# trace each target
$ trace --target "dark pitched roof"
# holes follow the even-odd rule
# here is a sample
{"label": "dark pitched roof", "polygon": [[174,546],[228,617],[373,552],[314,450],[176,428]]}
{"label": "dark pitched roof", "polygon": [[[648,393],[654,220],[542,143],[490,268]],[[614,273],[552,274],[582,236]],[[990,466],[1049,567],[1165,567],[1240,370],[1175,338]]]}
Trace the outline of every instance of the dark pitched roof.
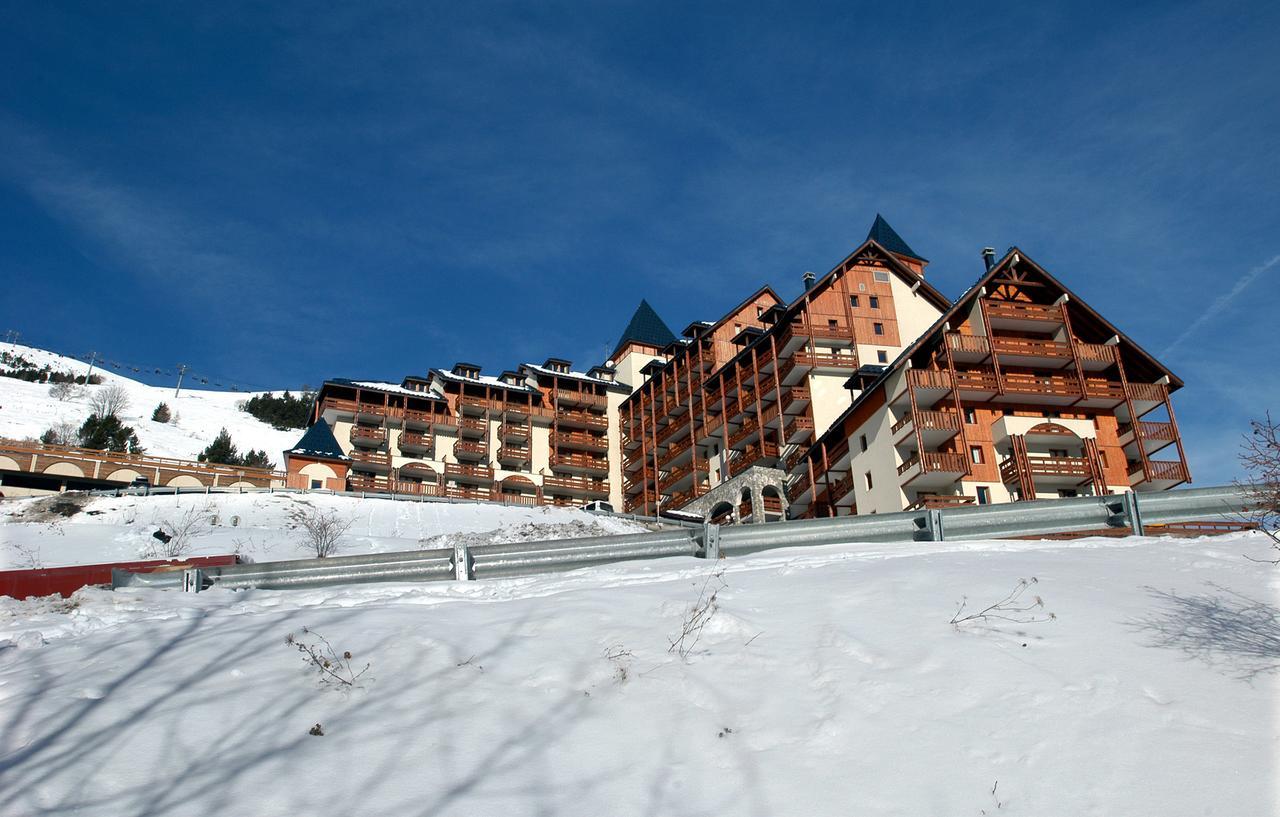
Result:
{"label": "dark pitched roof", "polygon": [[916,253],[887,222],[878,212],[866,239],[874,240],[884,248],[896,254],[910,257],[928,263],[926,259]]}
{"label": "dark pitched roof", "polygon": [[285,452],[307,456],[345,461],[349,459],[342,451],[328,424],[321,420],[313,424],[304,434],[294,447]]}
{"label": "dark pitched roof", "polygon": [[643,298],[615,347],[615,351],[629,341],[634,341],[659,348],[663,348],[676,339],[674,334]]}

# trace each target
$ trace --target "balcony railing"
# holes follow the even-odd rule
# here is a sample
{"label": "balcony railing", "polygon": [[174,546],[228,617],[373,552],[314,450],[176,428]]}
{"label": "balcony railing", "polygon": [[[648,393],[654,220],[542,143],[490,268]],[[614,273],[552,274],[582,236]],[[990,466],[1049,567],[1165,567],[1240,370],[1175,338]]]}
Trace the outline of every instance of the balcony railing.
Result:
{"label": "balcony railing", "polygon": [[[1185,481],[1189,478],[1185,464],[1180,461],[1160,461],[1148,460],[1145,475],[1146,481]],[[1144,471],[1144,467],[1140,462],[1130,468],[1129,475],[1133,476]]]}
{"label": "balcony railing", "polygon": [[594,479],[583,477],[556,475],[547,475],[543,480],[544,491],[556,490],[575,494],[592,496],[607,497],[609,492],[609,486],[607,480]]}
{"label": "balcony railing", "polygon": [[830,502],[834,504],[838,502],[845,497],[853,490],[854,484],[854,477],[851,471],[831,485],[828,491],[828,497]]}
{"label": "balcony railing", "polygon": [[800,415],[795,415],[785,422],[783,429],[783,437],[789,443],[797,443],[811,436],[814,430],[814,422],[812,418]]}
{"label": "balcony railing", "polygon": [[813,368],[831,368],[853,370],[858,368],[858,358],[856,354],[837,354],[812,352],[805,350],[800,350],[795,353],[792,358],[796,365],[807,365]]}
{"label": "balcony railing", "polygon": [[391,455],[387,452],[371,450],[353,449],[348,455],[352,461],[353,467],[380,468],[390,468],[391,462]]}
{"label": "balcony railing", "polygon": [[946,336],[947,347],[954,352],[985,355],[991,353],[991,347],[987,337],[979,335],[968,335],[957,332],[948,332]]}
{"label": "balcony railing", "polygon": [[371,476],[356,474],[349,474],[347,481],[349,490],[354,491],[379,492],[389,492],[392,487],[392,480],[386,476]]}
{"label": "balcony railing", "polygon": [[787,490],[788,499],[793,502],[797,501],[800,496],[810,487],[810,479],[808,474],[804,473],[794,480]]}
{"label": "balcony railing", "polygon": [[550,467],[555,468],[562,468],[569,467],[607,474],[609,467],[608,458],[592,456],[587,454],[553,454],[550,459]]}
{"label": "balcony railing", "polygon": [[453,485],[448,485],[444,490],[443,494],[446,498],[455,499],[479,501],[490,501],[493,496],[492,488],[484,487]]}
{"label": "balcony railing", "polygon": [[1080,387],[1079,382],[1076,378],[1057,375],[1036,375],[1017,373],[1009,373],[1004,376],[1005,391],[1033,395],[1044,395],[1068,397],[1080,396]]}
{"label": "balcony railing", "polygon": [[432,434],[423,432],[406,430],[400,433],[398,440],[398,446],[402,451],[411,450],[421,451],[430,448],[432,443]]}
{"label": "balcony railing", "polygon": [[967,472],[967,461],[962,454],[950,452],[926,452],[914,455],[898,467],[897,471],[900,476],[905,474],[917,465],[921,466],[921,473],[951,473],[962,474]]}
{"label": "balcony railing", "polygon": [[444,468],[445,479],[491,482],[493,478],[493,471],[492,467],[458,463],[445,463]]}
{"label": "balcony railing", "polygon": [[1121,424],[1118,429],[1118,436],[1123,443],[1125,437],[1133,433],[1135,429],[1143,439],[1171,442],[1175,441],[1177,436],[1171,423],[1163,422],[1140,421],[1135,424]]}
{"label": "balcony railing", "polygon": [[955,385],[957,390],[964,390],[985,392],[990,391],[998,391],[999,385],[994,372],[980,369],[957,370],[955,376]]}
{"label": "balcony railing", "polygon": [[453,451],[455,456],[484,457],[488,455],[489,449],[488,441],[459,439],[454,445]]}
{"label": "balcony railing", "polygon": [[939,389],[948,390],[952,387],[951,379],[948,372],[940,370],[918,369],[909,369],[908,374],[908,384],[912,387],[920,389]]}
{"label": "balcony railing", "polygon": [[530,430],[527,425],[520,423],[504,423],[499,426],[498,433],[500,439],[507,440],[527,440],[530,435]]}
{"label": "balcony railing", "polygon": [[551,436],[551,443],[553,447],[564,447],[584,450],[606,452],[609,446],[608,438],[602,435],[593,434],[583,431],[561,431],[554,432]]}
{"label": "balcony railing", "polygon": [[504,444],[498,448],[498,461],[505,463],[514,463],[521,464],[531,462],[531,455],[529,446],[523,445]]}
{"label": "balcony railing", "polygon": [[1123,384],[1098,378],[1087,378],[1085,382],[1086,396],[1091,399],[1108,399],[1123,400],[1125,396]]}
{"label": "balcony railing", "polygon": [[1167,389],[1164,385],[1129,382],[1129,388],[1132,399],[1144,402],[1162,402],[1165,398]]}
{"label": "balcony railing", "polygon": [[1020,302],[1008,301],[986,300],[987,315],[992,318],[1002,318],[1020,320],[1033,320],[1062,322],[1062,311],[1060,306],[1049,306]]}
{"label": "balcony railing", "polygon": [[920,494],[915,502],[908,506],[905,510],[910,511],[930,509],[939,509],[970,506],[976,504],[976,497],[968,495],[954,495]]}
{"label": "balcony railing", "polygon": [[953,412],[946,412],[921,410],[913,413],[909,412],[891,427],[891,433],[895,435],[903,429],[913,424],[921,430],[959,431],[959,422],[958,415]]}
{"label": "balcony railing", "polygon": [[[1084,480],[1091,477],[1092,473],[1088,460],[1083,457],[1048,457],[1028,456],[1025,461],[1032,477],[1063,477]],[[1001,480],[1007,484],[1018,481],[1018,471],[1015,459],[1011,457],[1003,460],[1000,464]]]}
{"label": "balcony railing", "polygon": [[1114,361],[1114,356],[1113,347],[1105,344],[1100,344],[1081,342],[1076,342],[1077,357],[1083,361],[1105,362],[1109,363]]}
{"label": "balcony railing", "polygon": [[373,427],[353,425],[350,431],[350,438],[351,442],[358,445],[377,446],[386,442],[387,438],[387,429],[380,427]]}
{"label": "balcony railing", "polygon": [[556,412],[555,417],[559,423],[567,425],[575,425],[589,428],[608,429],[608,420],[606,416],[583,411],[574,411],[561,409]]}
{"label": "balcony railing", "polygon": [[603,408],[607,406],[607,396],[584,392],[561,389],[557,389],[554,393],[558,405],[585,405]]}
{"label": "balcony railing", "polygon": [[1072,348],[1070,344],[1054,341],[1020,338],[997,337],[992,340],[995,351],[1002,355],[1033,357],[1072,358]]}

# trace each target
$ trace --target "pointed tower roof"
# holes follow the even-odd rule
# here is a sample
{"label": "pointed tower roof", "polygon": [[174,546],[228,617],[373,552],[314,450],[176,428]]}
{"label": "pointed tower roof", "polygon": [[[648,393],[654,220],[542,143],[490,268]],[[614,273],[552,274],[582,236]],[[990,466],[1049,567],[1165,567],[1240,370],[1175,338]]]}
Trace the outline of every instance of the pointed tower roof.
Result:
{"label": "pointed tower roof", "polygon": [[896,254],[906,256],[927,263],[926,259],[916,253],[889,224],[878,212],[866,239],[874,240],[885,249]]}
{"label": "pointed tower roof", "polygon": [[350,459],[342,451],[328,424],[322,420],[313,424],[293,447],[284,453],[289,454],[295,454],[308,457],[346,461]]}
{"label": "pointed tower roof", "polygon": [[660,348],[664,348],[676,339],[675,335],[647,302],[642,299],[631,319],[615,346],[615,352],[625,344],[630,341]]}

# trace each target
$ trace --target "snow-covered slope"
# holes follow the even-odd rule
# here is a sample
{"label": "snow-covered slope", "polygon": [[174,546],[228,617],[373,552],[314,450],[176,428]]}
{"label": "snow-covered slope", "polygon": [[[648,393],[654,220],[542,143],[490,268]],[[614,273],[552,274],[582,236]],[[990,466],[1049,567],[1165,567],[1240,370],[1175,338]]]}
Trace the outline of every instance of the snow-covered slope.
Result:
{"label": "snow-covered slope", "polygon": [[[192,459],[225,427],[240,450],[263,449],[278,467],[282,464],[281,453],[299,440],[302,431],[278,431],[237,408],[238,404],[251,397],[254,393],[213,391],[184,388],[176,399],[173,388],[149,386],[110,371],[98,369],[94,371],[103,377],[104,385],[119,384],[129,391],[130,405],[121,418],[135,430],[144,449],[151,455]],[[85,386],[78,398],[61,402],[50,395],[48,386],[0,376],[0,437],[15,439],[37,438],[47,429],[60,422],[72,422],[78,427],[89,416],[88,399],[92,391],[103,386]],[[0,351],[22,356],[37,366],[49,365],[55,370],[84,374],[88,367],[84,362],[30,347],[0,342]],[[156,423],[149,419],[160,401],[169,404],[175,418],[171,423]]]}
{"label": "snow-covered slope", "polygon": [[[310,591],[177,593],[85,591],[69,602],[0,602],[0,814],[165,815],[699,815],[1106,816],[1265,815],[1277,813],[1277,671],[1280,667],[1279,572],[1240,555],[1265,552],[1265,540],[1248,535],[1199,540],[1113,539],[1054,542],[925,543],[798,549],[718,562],[672,559],[515,580],[427,585],[373,585]],[[948,623],[961,596],[981,607],[1031,576],[1054,621],[1027,625],[1001,620],[955,628]],[[307,626],[368,671],[354,690],[328,688],[284,639]],[[692,602],[721,581],[716,610],[687,659],[667,651]]]}
{"label": "snow-covered slope", "polygon": [[[505,506],[483,503],[427,503],[313,494],[270,493],[101,497],[72,493],[47,497],[0,500],[0,570],[112,562],[155,557],[156,530],[190,529],[189,555],[239,554],[243,559],[261,561],[314,557],[300,548],[299,516],[318,511],[353,523],[341,542],[341,555],[452,546],[441,537],[469,534],[474,543],[550,539],[638,532],[646,529],[633,522],[594,515],[573,508]],[[61,515],[74,507],[73,515]]]}

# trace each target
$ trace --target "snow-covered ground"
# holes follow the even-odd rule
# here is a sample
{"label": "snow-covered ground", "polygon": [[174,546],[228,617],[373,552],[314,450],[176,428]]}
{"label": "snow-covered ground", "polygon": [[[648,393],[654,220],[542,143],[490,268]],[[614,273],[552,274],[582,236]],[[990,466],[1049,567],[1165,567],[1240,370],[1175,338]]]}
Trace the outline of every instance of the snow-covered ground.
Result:
{"label": "snow-covered ground", "polygon": [[[94,369],[103,379],[103,386],[85,386],[78,397],[63,402],[51,396],[49,384],[30,383],[9,377],[0,377],[0,437],[15,439],[37,439],[49,428],[61,422],[71,422],[78,428],[90,414],[88,401],[93,391],[117,383],[128,391],[130,405],[120,418],[134,429],[147,453],[156,456],[194,459],[225,426],[241,453],[250,449],[265,450],[277,467],[282,466],[282,452],[296,443],[303,433],[299,430],[279,431],[238,409],[238,405],[256,394],[184,388],[176,399],[173,388],[150,386],[108,370]],[[54,370],[83,374],[88,370],[85,362],[35,348],[0,342],[0,351],[22,356],[38,367],[48,365]],[[161,401],[168,404],[175,418],[169,423],[151,422],[152,412]]]}
{"label": "snow-covered ground", "polygon": [[[0,602],[0,814],[7,815],[658,815],[1059,815],[1252,817],[1278,813],[1279,570],[1241,557],[1266,553],[1266,541],[1254,534],[1195,540],[1127,539],[866,545],[786,550],[717,562],[671,559],[521,579],[461,583],[372,585],[304,591],[82,591],[71,601]],[[961,597],[980,608],[1032,576],[1053,621],[1031,624],[997,621],[954,627],[948,623]],[[308,627],[368,671],[350,691],[327,687],[284,636]],[[715,611],[687,658],[667,652],[691,604],[722,580]]]}
{"label": "snow-covered ground", "polygon": [[539,540],[639,532],[647,529],[635,522],[590,514],[573,508],[504,506],[476,503],[409,502],[308,493],[191,494],[111,497],[93,497],[81,492],[42,497],[0,500],[0,570],[124,561],[156,557],[156,531],[190,530],[188,555],[238,554],[245,560],[266,561],[314,557],[305,551],[298,518],[315,512],[353,523],[341,541],[339,556],[451,546],[453,536],[466,535],[469,543]]}

